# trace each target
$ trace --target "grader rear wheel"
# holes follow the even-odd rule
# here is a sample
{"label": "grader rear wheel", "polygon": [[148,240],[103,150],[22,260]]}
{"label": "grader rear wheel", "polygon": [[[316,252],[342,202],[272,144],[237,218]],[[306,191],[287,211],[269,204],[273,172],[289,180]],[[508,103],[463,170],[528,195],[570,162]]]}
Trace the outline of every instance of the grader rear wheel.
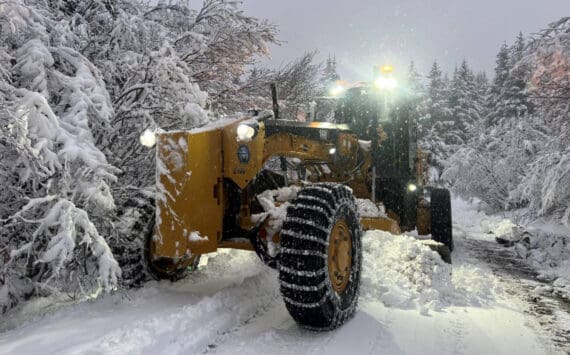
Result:
{"label": "grader rear wheel", "polygon": [[333,329],[341,325],[354,314],[357,303],[360,280],[362,255],[361,242],[362,233],[354,199],[349,189],[345,186],[337,184],[315,184],[302,189],[288,210],[281,232],[281,248],[279,272],[281,291],[287,308],[292,317],[303,327],[319,330]]}
{"label": "grader rear wheel", "polygon": [[431,210],[431,232],[433,240],[443,243],[449,250],[451,252],[454,248],[452,232],[452,224],[451,201],[450,192],[446,189],[433,189],[431,192],[430,212]]}

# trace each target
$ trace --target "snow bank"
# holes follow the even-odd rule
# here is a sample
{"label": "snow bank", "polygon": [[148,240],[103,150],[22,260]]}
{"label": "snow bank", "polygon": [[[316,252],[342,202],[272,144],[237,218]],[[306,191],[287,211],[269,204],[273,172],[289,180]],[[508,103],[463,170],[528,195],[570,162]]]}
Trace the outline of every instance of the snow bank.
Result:
{"label": "snow bank", "polygon": [[[552,280],[552,287],[547,290],[570,300],[570,233],[566,234],[560,234],[552,231],[536,230],[531,230],[516,242],[513,247],[518,256],[522,258],[539,273],[539,278],[545,280]],[[543,293],[544,289],[539,291]]]}
{"label": "snow bank", "polygon": [[429,248],[424,242],[405,235],[394,235],[381,231],[368,231],[363,238],[364,252],[361,291],[362,302],[382,302],[385,306],[405,309],[416,308],[420,313],[425,315],[432,311],[438,311],[449,306],[480,306],[488,303],[494,299],[495,280],[490,279],[486,270],[461,264],[452,266],[444,262],[438,253]]}
{"label": "snow bank", "polygon": [[561,225],[544,222],[536,222],[526,227],[516,224],[510,219],[497,216],[484,216],[480,220],[481,232],[494,237],[496,241],[508,248],[512,249],[517,256],[522,259],[538,273],[538,278],[547,281],[552,281],[552,286],[536,288],[539,293],[551,292],[570,300],[570,230]]}

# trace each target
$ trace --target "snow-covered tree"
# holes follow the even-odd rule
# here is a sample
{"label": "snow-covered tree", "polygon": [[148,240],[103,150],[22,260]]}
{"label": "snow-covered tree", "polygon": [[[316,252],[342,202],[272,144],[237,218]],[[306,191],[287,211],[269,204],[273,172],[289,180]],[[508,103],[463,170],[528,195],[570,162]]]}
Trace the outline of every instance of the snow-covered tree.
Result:
{"label": "snow-covered tree", "polygon": [[570,17],[564,17],[550,25],[540,33],[531,39],[518,65],[528,66],[530,70],[530,80],[529,91],[535,107],[536,114],[542,116],[549,133],[549,137],[541,142],[542,149],[538,152],[528,172],[523,179],[520,185],[513,194],[515,199],[529,205],[529,212],[531,216],[552,216],[570,226],[570,46]]}
{"label": "snow-covered tree", "polygon": [[431,123],[422,135],[422,147],[431,153],[431,164],[441,173],[447,164],[447,160],[460,148],[472,139],[480,124],[482,108],[484,98],[472,72],[464,60],[459,68],[455,69],[452,81],[446,80],[435,61],[428,76],[428,81],[426,107],[427,116]]}
{"label": "snow-covered tree", "polygon": [[448,107],[448,89],[442,75],[442,72],[436,60],[434,62],[427,77],[428,81],[427,92],[427,102],[429,119],[432,124],[438,121],[447,121],[451,114],[451,112]]}
{"label": "snow-covered tree", "polygon": [[473,136],[475,127],[480,123],[482,107],[482,100],[477,90],[474,75],[464,59],[459,68],[455,71],[451,86],[449,101],[451,112],[451,118],[454,123],[453,127],[448,136],[448,143],[453,144],[464,144]]}
{"label": "snow-covered tree", "polygon": [[27,297],[57,291],[90,292],[100,287],[110,289],[116,286],[121,273],[108,245],[124,245],[116,215],[117,201],[121,211],[131,192],[153,183],[153,151],[140,148],[138,137],[145,128],[164,129],[191,128],[212,118],[205,109],[216,110],[224,105],[215,94],[227,88],[232,88],[256,55],[268,54],[267,44],[275,41],[275,26],[246,15],[233,0],[207,0],[193,8],[188,1],[151,2],[118,0],[66,1],[0,1],[0,133],[0,233],[0,308],[4,309]]}
{"label": "snow-covered tree", "polygon": [[[322,87],[319,81],[319,75],[321,71],[321,67],[320,63],[315,63],[314,58],[317,52],[309,52],[298,59],[280,69],[276,74],[275,81],[279,90],[279,98],[283,103],[282,118],[299,119],[304,120],[307,116],[310,110],[310,106],[316,97],[320,95],[322,91]],[[334,63],[336,67],[336,60]]]}
{"label": "snow-covered tree", "polygon": [[270,83],[275,83],[277,87],[281,118],[293,120],[306,118],[311,110],[311,104],[321,93],[322,88],[320,78],[321,64],[315,61],[316,52],[307,52],[302,56],[285,65],[278,69],[252,68],[248,75],[241,79],[235,81],[235,89],[221,92],[219,96],[224,95],[225,108],[227,112],[245,112],[252,109],[261,110],[272,110],[272,100],[270,88]]}
{"label": "snow-covered tree", "polygon": [[520,32],[513,45],[509,47],[505,44],[502,45],[497,56],[497,65],[495,69],[495,78],[490,89],[490,94],[487,106],[488,112],[486,119],[487,126],[491,125],[502,124],[502,120],[511,116],[521,117],[533,111],[533,105],[530,100],[526,88],[530,72],[529,66],[521,61],[523,57],[525,45],[525,39]]}
{"label": "snow-covered tree", "polygon": [[2,57],[9,58],[9,66],[4,60],[1,77],[2,107],[0,118],[1,173],[0,188],[3,206],[0,212],[0,237],[3,256],[0,271],[0,306],[4,309],[15,304],[22,298],[58,290],[90,292],[100,287],[111,289],[117,285],[120,270],[105,240],[99,233],[94,223],[113,211],[115,206],[109,184],[115,181],[116,168],[112,167],[96,144],[95,129],[101,134],[107,129],[114,113],[111,101],[99,72],[88,59],[72,48],[51,46],[51,39],[60,24],[55,13],[42,2],[11,1],[0,4],[1,39],[7,46],[2,52]]}
{"label": "snow-covered tree", "polygon": [[340,80],[340,76],[337,71],[336,57],[333,56],[332,58],[329,56],[322,71],[322,84],[323,94],[326,94],[326,90],[332,86],[336,81]]}
{"label": "snow-covered tree", "polygon": [[427,76],[427,84],[425,96],[425,114],[421,118],[419,135],[422,148],[429,152],[431,156],[431,164],[438,172],[438,177],[445,164],[446,159],[452,154],[450,146],[445,141],[443,136],[453,123],[451,120],[451,111],[448,104],[449,99],[448,82],[444,79],[443,74],[437,62],[435,60]]}
{"label": "snow-covered tree", "polygon": [[526,218],[546,217],[553,218],[566,224],[570,224],[570,107],[567,94],[570,87],[570,39],[570,18],[563,18],[530,40],[530,44],[525,46],[525,40],[520,34],[512,47],[502,46],[497,57],[496,75],[491,86],[486,129],[481,128],[478,135],[467,145],[461,148],[450,160],[442,177],[452,184],[456,191],[467,196],[476,196],[495,210],[522,208],[521,212]]}

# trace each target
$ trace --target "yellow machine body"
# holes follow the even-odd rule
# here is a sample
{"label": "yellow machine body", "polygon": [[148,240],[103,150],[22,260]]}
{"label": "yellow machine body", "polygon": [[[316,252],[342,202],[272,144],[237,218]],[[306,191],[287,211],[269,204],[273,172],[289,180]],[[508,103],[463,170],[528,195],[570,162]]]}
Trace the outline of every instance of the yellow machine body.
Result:
{"label": "yellow machine body", "polygon": [[[371,164],[370,154],[360,149],[357,136],[349,131],[337,133],[335,141],[311,138],[287,132],[273,134],[266,138],[266,128],[263,121],[258,122],[251,118],[244,118],[211,127],[193,130],[159,133],[157,141],[157,176],[156,225],[153,247],[151,251],[152,257],[168,259],[182,267],[193,255],[213,252],[220,248],[232,248],[253,250],[252,244],[244,235],[229,239],[222,238],[224,215],[229,202],[224,189],[224,181],[228,179],[244,191],[260,171],[267,160],[275,156],[281,156],[298,158],[307,163],[308,180],[314,182],[334,182],[345,183],[352,188],[355,196],[359,198],[369,198],[370,177],[367,171]],[[398,222],[390,217],[362,218],[363,229],[380,229],[396,233],[400,232]],[[249,206],[251,196],[242,196],[238,225],[245,230],[253,228]],[[237,132],[239,124],[250,124],[256,127],[255,135],[247,142],[237,140]],[[305,127],[316,131],[330,129],[330,124],[313,122]],[[358,167],[357,154],[365,155],[364,162]]]}

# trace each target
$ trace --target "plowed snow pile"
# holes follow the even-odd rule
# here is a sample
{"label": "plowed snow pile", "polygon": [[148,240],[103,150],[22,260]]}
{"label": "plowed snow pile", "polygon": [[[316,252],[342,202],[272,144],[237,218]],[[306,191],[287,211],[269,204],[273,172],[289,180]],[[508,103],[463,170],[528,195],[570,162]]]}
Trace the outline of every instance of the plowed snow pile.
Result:
{"label": "plowed snow pile", "polygon": [[452,274],[452,266],[444,262],[438,254],[416,239],[405,235],[394,235],[381,231],[370,231],[365,234],[363,239],[364,253],[361,293],[362,301],[381,301],[385,306],[401,308],[416,308],[423,314],[427,314],[431,310],[437,310],[450,305],[480,305],[493,299],[492,289],[496,287],[494,280],[489,278],[484,271],[478,268],[454,265]]}
{"label": "plowed snow pile", "polygon": [[465,254],[461,232],[457,230],[453,269],[442,261],[438,254],[414,238],[377,231],[366,232],[363,238],[364,256],[359,309],[353,319],[336,331],[317,333],[300,329],[287,312],[279,291],[278,273],[262,264],[253,253],[235,250],[222,250],[204,257],[197,272],[178,282],[150,282],[141,289],[128,291],[77,304],[61,304],[57,310],[46,312],[45,302],[32,301],[25,308],[8,315],[8,319],[0,319],[0,354],[170,354],[374,354],[443,354],[460,353],[483,354],[546,354],[534,333],[523,325],[529,320],[516,311],[510,299],[503,303],[500,289],[495,288],[496,280],[484,266],[473,264]]}

